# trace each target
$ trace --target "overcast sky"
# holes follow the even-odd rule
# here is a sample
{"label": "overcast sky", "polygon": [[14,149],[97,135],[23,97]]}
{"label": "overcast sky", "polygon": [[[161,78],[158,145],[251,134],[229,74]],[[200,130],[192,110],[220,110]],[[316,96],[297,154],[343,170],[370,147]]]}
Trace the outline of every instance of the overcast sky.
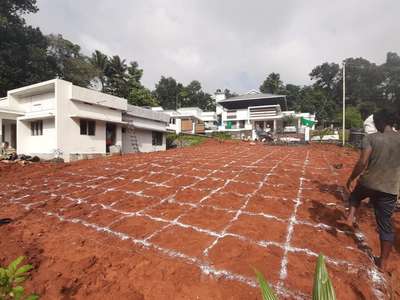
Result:
{"label": "overcast sky", "polygon": [[343,58],[361,56],[377,63],[383,63],[388,50],[400,53],[399,22],[400,0],[274,0],[144,0],[37,0],[40,12],[27,18],[28,23],[39,26],[44,33],[61,33],[66,38],[81,45],[86,55],[97,49],[109,55],[117,54],[128,60],[136,60],[144,70],[143,84],[152,89],[161,76],[171,76],[185,84],[195,79],[201,82],[205,90],[211,93],[218,88],[228,88],[238,93],[257,88],[269,73],[278,72],[285,83],[309,84],[309,74],[313,67],[326,61],[340,62]]}

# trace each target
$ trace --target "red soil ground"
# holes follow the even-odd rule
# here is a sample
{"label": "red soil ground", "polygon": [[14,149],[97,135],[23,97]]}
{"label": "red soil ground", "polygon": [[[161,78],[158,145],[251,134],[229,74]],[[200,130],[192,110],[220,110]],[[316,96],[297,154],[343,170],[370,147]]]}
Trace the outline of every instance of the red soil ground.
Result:
{"label": "red soil ground", "polygon": [[[28,290],[39,294],[45,299],[261,299],[252,267],[262,271],[283,299],[308,299],[311,293],[313,276],[317,253],[323,253],[339,299],[387,299],[399,297],[400,241],[396,242],[390,273],[382,274],[375,269],[371,259],[372,252],[377,254],[379,245],[372,211],[365,204],[362,208],[360,230],[355,232],[337,222],[345,213],[342,187],[357,157],[357,152],[333,146],[270,147],[239,142],[218,143],[211,141],[199,146],[165,152],[104,158],[67,164],[0,165],[0,218],[11,217],[15,222],[0,227],[0,264],[5,265],[18,255],[25,255],[35,268],[26,284]],[[400,228],[400,216],[395,217],[395,226]]]}

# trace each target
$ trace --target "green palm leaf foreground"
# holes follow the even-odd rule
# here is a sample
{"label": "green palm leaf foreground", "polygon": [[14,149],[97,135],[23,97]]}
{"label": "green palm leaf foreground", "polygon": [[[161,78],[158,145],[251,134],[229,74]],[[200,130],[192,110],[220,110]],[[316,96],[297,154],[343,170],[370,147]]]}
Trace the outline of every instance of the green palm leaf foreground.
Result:
{"label": "green palm leaf foreground", "polygon": [[[318,258],[315,270],[313,290],[312,296],[312,300],[336,300],[335,292],[326,267],[324,257],[321,253]],[[262,273],[254,269],[261,292],[262,298],[264,300],[278,300],[278,298],[268,283],[265,279]]]}

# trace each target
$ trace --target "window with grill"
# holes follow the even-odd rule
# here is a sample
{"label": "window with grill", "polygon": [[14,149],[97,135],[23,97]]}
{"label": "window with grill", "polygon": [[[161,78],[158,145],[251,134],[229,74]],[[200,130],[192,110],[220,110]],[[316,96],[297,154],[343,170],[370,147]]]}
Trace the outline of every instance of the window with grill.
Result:
{"label": "window with grill", "polygon": [[43,135],[43,121],[41,120],[37,120],[39,121],[34,121],[30,123],[31,125],[31,135],[34,136],[39,136]]}

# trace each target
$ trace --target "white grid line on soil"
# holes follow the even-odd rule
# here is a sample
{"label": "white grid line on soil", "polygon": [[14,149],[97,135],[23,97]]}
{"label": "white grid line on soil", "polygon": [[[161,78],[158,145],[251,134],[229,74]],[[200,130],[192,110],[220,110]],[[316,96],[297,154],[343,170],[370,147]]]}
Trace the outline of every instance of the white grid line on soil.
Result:
{"label": "white grid line on soil", "polygon": [[[147,248],[151,248],[167,256],[175,259],[178,258],[189,264],[197,266],[203,274],[214,276],[216,278],[223,278],[227,280],[240,282],[252,287],[257,287],[257,283],[253,278],[249,277],[222,269],[215,268],[195,257],[190,256],[175,250],[162,247],[154,243],[149,242],[144,239],[138,239],[123,233],[114,231],[109,228],[96,225],[77,218],[67,218],[51,212],[47,212],[46,215],[52,217],[56,217],[62,222],[67,222],[75,224],[80,224],[86,227],[93,229],[98,232],[103,232],[114,236],[122,240],[128,240],[137,245]],[[294,299],[306,299],[308,296],[298,291],[294,292],[286,289],[280,286],[279,291],[280,295],[292,297]],[[274,287],[278,288],[275,284]]]}
{"label": "white grid line on soil", "polygon": [[[281,268],[279,276],[280,280],[277,286],[283,286],[283,282],[287,277],[287,272],[288,256],[290,245],[291,239],[293,234],[294,226],[294,222],[296,221],[296,217],[297,211],[302,202],[301,202],[303,182],[304,182],[304,178],[300,177],[299,182],[299,187],[296,202],[291,216],[288,223],[286,241],[284,247],[284,252],[281,263]],[[302,176],[306,175],[305,174],[305,170],[308,163],[309,157],[309,152],[308,150],[302,168]]]}
{"label": "white grid line on soil", "polygon": [[[317,254],[307,249],[303,249],[297,248],[289,247],[287,248],[289,252],[303,252],[307,254],[313,256],[317,256]],[[215,237],[216,236],[222,236],[220,235],[222,234],[211,231],[206,230],[202,232],[205,233]],[[347,264],[349,262],[340,261],[338,262],[337,260],[328,258],[327,262],[335,264],[342,263],[343,263]],[[263,246],[267,246],[273,244],[274,244],[274,242],[262,241],[258,241],[259,245]],[[240,239],[243,239],[249,242],[256,242],[254,241],[248,240],[247,238],[239,235],[230,234],[230,235]],[[178,222],[178,223],[172,225],[182,226],[181,225],[185,228],[185,226],[192,226],[194,230],[195,226],[190,225]],[[308,224],[304,221],[297,221],[292,224],[302,224],[311,226],[312,224]],[[29,195],[25,195],[19,198],[12,200],[21,200],[27,197],[29,197]],[[170,221],[159,218],[157,221],[162,222],[172,222]],[[196,208],[195,204],[188,203],[186,204],[190,205],[192,208]],[[78,200],[71,198],[69,199],[72,201],[76,201],[79,203],[81,203],[79,199]],[[201,271],[208,270],[203,268],[209,268],[209,266],[202,267],[200,266],[203,270]],[[328,229],[324,226],[330,226],[328,225],[322,224],[323,229]],[[210,273],[213,274],[217,274],[218,272],[214,269],[215,270]],[[206,206],[208,205],[199,204],[197,207],[202,206]],[[223,270],[218,274],[224,274],[225,270]],[[150,217],[154,219],[155,218],[147,214],[147,217]],[[26,190],[29,188],[25,188],[25,187],[20,190]],[[171,250],[167,249],[167,251],[173,251],[175,250]],[[30,205],[37,204],[35,203],[31,203]],[[91,180],[95,180],[98,178],[94,178]],[[91,225],[95,226],[99,225],[93,224]],[[207,178],[207,176],[202,178],[202,179]],[[321,226],[321,223],[316,225]],[[199,228],[203,231],[205,229]],[[237,177],[240,174],[236,174]],[[80,188],[84,188],[81,185]],[[145,214],[141,216],[146,216],[146,214]],[[142,240],[146,242],[148,241],[146,240]],[[244,210],[243,214],[246,213]],[[85,221],[82,221],[88,223],[86,224],[90,224]],[[141,195],[142,197],[146,195]],[[159,205],[159,203],[155,205]],[[235,210],[232,211],[235,212]],[[314,224],[313,227],[315,227]],[[279,246],[282,247],[282,245]],[[243,182],[246,183],[248,182]],[[103,209],[105,208],[104,206]],[[76,220],[78,219],[73,219]],[[239,277],[241,276],[240,274]]]}
{"label": "white grid line on soil", "polygon": [[[285,160],[291,154],[288,154],[274,165],[265,176],[263,179],[263,181],[259,183],[259,185],[255,191],[254,191],[250,194],[246,195],[246,199],[244,204],[238,210],[235,215],[228,223],[222,231],[222,236],[225,235],[226,232],[233,223],[238,219],[241,214],[242,210],[245,210],[252,196],[254,196],[264,185],[268,180],[274,170],[279,166],[281,162]],[[208,256],[209,251],[218,244],[219,241],[222,237],[217,237],[207,248],[203,250],[203,255]]]}

